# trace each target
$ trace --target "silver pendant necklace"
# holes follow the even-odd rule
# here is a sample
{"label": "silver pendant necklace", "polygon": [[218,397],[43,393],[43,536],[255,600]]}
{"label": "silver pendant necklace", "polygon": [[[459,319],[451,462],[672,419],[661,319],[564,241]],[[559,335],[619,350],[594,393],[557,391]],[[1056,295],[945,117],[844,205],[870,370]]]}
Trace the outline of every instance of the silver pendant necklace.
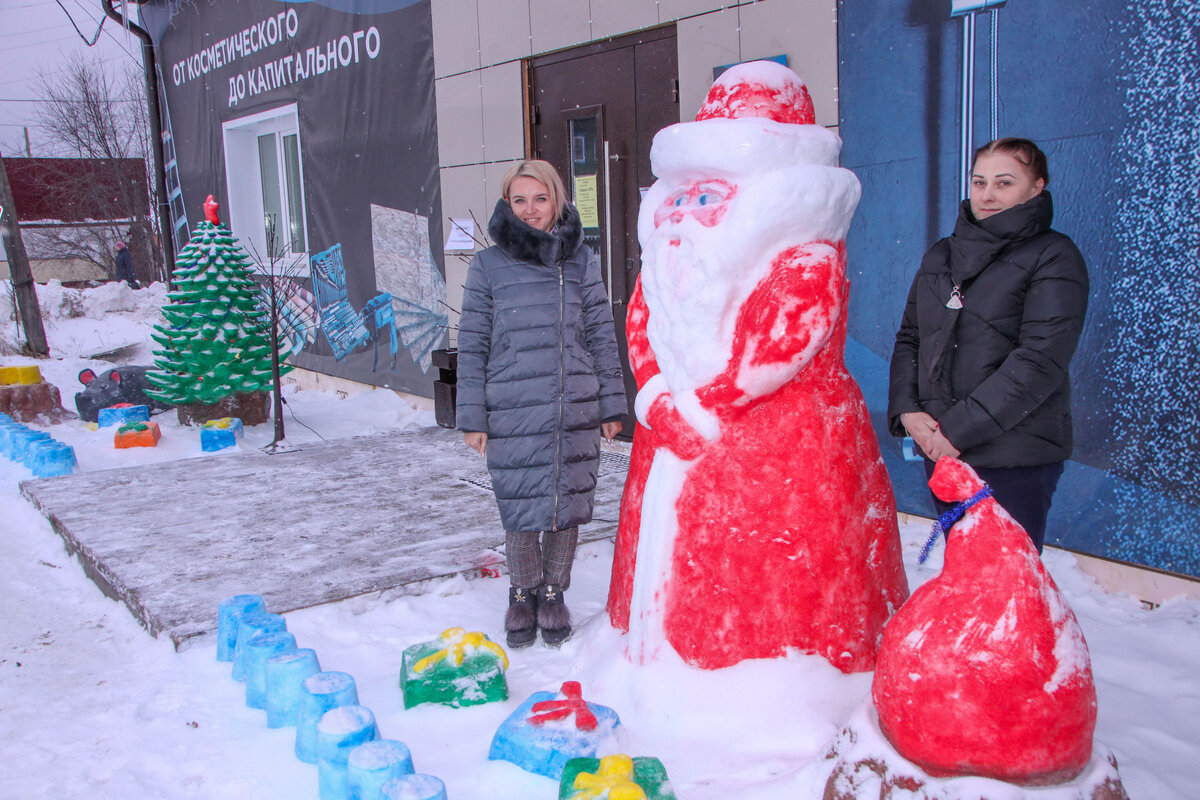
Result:
{"label": "silver pendant necklace", "polygon": [[949,299],[945,305],[946,308],[954,310],[958,310],[963,308],[962,296],[960,290],[960,285],[956,284],[953,288]]}

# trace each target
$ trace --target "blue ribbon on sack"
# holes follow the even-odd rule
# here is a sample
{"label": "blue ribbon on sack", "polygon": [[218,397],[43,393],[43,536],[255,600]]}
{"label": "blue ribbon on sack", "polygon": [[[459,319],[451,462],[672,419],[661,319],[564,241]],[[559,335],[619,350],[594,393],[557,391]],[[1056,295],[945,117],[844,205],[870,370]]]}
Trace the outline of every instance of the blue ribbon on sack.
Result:
{"label": "blue ribbon on sack", "polygon": [[943,534],[960,519],[964,516],[965,512],[978,503],[993,495],[991,487],[985,483],[983,487],[968,499],[957,504],[945,512],[934,522],[929,536],[921,550],[918,559],[918,565],[924,565],[929,556],[938,537]]}

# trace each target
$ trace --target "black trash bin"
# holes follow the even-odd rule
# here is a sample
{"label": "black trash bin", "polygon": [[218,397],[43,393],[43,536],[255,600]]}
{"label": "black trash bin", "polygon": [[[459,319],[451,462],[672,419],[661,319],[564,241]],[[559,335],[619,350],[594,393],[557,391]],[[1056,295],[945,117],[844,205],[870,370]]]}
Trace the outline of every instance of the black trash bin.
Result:
{"label": "black trash bin", "polygon": [[439,369],[439,379],[434,382],[435,421],[441,427],[452,428],[456,427],[456,386],[457,352],[455,348],[434,350],[432,354],[432,364]]}

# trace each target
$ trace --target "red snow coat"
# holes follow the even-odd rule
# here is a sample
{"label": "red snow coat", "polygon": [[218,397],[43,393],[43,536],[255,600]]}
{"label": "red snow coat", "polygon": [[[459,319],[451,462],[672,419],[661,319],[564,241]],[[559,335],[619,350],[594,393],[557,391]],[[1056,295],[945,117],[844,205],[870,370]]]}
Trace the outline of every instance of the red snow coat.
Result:
{"label": "red snow coat", "polygon": [[[727,371],[696,393],[702,405],[720,420],[720,434],[713,442],[703,438],[675,411],[669,393],[659,397],[648,413],[650,428],[638,424],[622,507],[608,605],[613,626],[628,631],[646,482],[653,460],[665,447],[691,464],[674,506],[678,527],[665,594],[663,625],[665,638],[686,662],[704,668],[723,668],[745,659],[782,656],[790,648],[819,654],[845,672],[872,670],[885,621],[907,598],[892,490],[862,396],[843,364],[848,291],[844,243],[814,242],[782,252],[740,310]],[[649,312],[638,283],[629,305],[627,327],[630,360],[639,389],[660,371],[646,334]],[[739,365],[779,367],[783,382],[775,391],[751,398],[738,389]]]}

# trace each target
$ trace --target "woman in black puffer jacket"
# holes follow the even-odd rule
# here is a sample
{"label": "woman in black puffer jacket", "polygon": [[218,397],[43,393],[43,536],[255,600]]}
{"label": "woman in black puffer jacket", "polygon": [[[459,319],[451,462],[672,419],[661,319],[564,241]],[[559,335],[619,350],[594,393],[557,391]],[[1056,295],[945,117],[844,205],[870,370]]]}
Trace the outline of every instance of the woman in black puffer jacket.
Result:
{"label": "woman in black puffer jacket", "polygon": [[505,624],[509,647],[532,645],[540,628],[544,643],[557,646],[572,633],[562,593],[569,585],[579,525],[591,521],[601,433],[609,440],[619,432],[627,406],[611,310],[595,256],[583,242],[579,213],[565,199],[565,190],[555,169],[545,161],[523,161],[507,171],[488,230],[495,245],[477,253],[468,270],[458,337],[456,418],[467,444],[485,455],[506,536],[506,557],[512,584]]}
{"label": "woman in black puffer jacket", "polygon": [[[1040,552],[1052,495],[1073,448],[1068,366],[1083,328],[1089,285],[1084,259],[1070,238],[1050,228],[1053,215],[1045,156],[1032,141],[1007,137],[985,145],[975,152],[969,200],[962,203],[953,235],[936,243],[927,253],[914,280],[892,356],[888,416],[891,433],[910,436],[925,455],[927,475],[939,457],[957,457],[971,465],[992,488],[995,498],[1027,531]],[[939,512],[949,508],[935,497]]]}

